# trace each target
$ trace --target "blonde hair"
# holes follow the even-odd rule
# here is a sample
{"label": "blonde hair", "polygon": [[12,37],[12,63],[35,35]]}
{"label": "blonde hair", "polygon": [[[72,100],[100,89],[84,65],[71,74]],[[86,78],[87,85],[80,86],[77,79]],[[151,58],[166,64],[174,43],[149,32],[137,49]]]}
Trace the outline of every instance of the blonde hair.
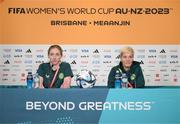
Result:
{"label": "blonde hair", "polygon": [[122,48],[121,47],[120,53],[120,57],[122,57],[123,53],[131,53],[134,57],[134,51],[132,47],[127,46]]}

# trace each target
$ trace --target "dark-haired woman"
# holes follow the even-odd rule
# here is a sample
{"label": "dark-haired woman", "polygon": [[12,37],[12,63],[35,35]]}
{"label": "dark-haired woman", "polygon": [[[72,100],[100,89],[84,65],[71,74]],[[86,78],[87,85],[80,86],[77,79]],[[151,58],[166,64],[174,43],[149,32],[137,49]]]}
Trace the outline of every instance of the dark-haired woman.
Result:
{"label": "dark-haired woman", "polygon": [[62,48],[58,45],[53,45],[49,47],[48,51],[48,55],[49,61],[48,63],[44,63],[40,64],[39,69],[38,67],[37,73],[39,74],[40,78],[40,88],[70,88],[71,83],[71,79],[73,76],[73,74],[69,63],[63,62],[61,60],[63,53],[63,52]]}

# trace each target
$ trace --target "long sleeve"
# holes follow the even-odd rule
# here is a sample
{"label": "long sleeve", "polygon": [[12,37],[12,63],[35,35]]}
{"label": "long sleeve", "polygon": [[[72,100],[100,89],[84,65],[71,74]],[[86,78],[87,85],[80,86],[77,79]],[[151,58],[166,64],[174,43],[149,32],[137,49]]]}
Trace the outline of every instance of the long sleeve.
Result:
{"label": "long sleeve", "polygon": [[112,68],[109,74],[108,79],[108,88],[114,88],[115,74],[115,70],[116,69]]}
{"label": "long sleeve", "polygon": [[136,76],[136,82],[135,83],[137,84],[135,84],[137,88],[141,88],[145,86],[145,82],[142,70],[140,66],[139,66],[136,72],[137,73]]}

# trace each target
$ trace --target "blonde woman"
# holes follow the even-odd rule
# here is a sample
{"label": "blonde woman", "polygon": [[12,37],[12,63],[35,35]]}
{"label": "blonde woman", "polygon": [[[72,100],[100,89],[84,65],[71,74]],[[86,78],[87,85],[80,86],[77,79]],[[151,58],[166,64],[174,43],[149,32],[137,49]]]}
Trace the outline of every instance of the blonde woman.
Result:
{"label": "blonde woman", "polygon": [[116,72],[119,71],[119,72],[121,76],[124,72],[127,75],[128,79],[128,87],[135,88],[140,88],[144,87],[145,83],[144,78],[141,67],[140,68],[140,63],[136,61],[134,61],[134,52],[133,48],[129,47],[125,47],[121,49],[120,54],[120,61],[119,65],[116,66],[112,68],[109,74],[108,79],[108,88],[113,88],[116,86],[114,85]]}

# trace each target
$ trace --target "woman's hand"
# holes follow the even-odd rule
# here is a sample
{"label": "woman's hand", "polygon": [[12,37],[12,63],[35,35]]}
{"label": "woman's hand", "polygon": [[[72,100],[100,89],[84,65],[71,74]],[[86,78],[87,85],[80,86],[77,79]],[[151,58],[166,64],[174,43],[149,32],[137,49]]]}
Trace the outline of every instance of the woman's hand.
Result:
{"label": "woman's hand", "polygon": [[43,77],[39,76],[40,81],[39,84],[39,88],[42,89],[44,88],[43,83]]}
{"label": "woman's hand", "polygon": [[133,88],[133,86],[129,81],[128,83],[128,88],[131,89]]}
{"label": "woman's hand", "polygon": [[71,77],[69,76],[70,77],[66,77],[65,76],[64,81],[60,88],[70,88],[71,82]]}

